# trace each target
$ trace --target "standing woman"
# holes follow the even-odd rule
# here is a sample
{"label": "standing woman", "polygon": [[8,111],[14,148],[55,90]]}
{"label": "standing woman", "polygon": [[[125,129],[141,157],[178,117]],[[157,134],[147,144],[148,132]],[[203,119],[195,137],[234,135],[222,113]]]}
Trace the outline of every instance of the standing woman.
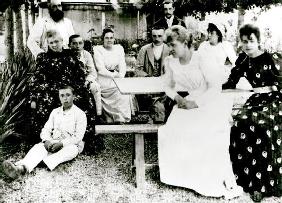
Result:
{"label": "standing woman", "polygon": [[118,44],[114,44],[114,33],[113,29],[109,28],[104,28],[102,35],[103,45],[94,46],[93,50],[94,54],[94,62],[96,66],[98,74],[98,82],[101,86],[102,109],[102,113],[108,123],[117,122],[129,122],[131,119],[132,99],[131,95],[123,95],[121,94],[113,80],[115,78],[121,78],[125,77],[126,71],[125,55],[124,50],[122,46]]}
{"label": "standing woman", "polygon": [[246,24],[240,30],[240,37],[242,44],[243,53],[240,54],[236,62],[236,66],[232,69],[231,74],[227,82],[223,85],[223,89],[235,88],[241,76],[245,77],[253,87],[254,93],[246,102],[243,107],[234,118],[234,125],[231,131],[230,153],[234,171],[237,177],[237,183],[243,187],[245,191],[250,193],[254,201],[259,201],[266,196],[281,196],[282,192],[282,125],[282,104],[281,106],[282,96],[277,77],[280,73],[275,66],[271,56],[267,53],[259,49],[260,37],[260,32],[258,28],[252,25]]}
{"label": "standing woman", "polygon": [[[237,186],[233,172],[228,151],[230,127],[229,120],[232,109],[232,101],[221,94],[221,82],[218,78],[218,73],[221,69],[217,65],[214,58],[207,58],[204,60],[194,54],[192,46],[192,36],[183,26],[175,25],[166,31],[167,42],[171,50],[172,56],[167,58],[165,65],[165,73],[163,77],[167,95],[178,103],[174,107],[165,125],[159,128],[158,135],[158,140],[160,177],[162,182],[172,185],[189,188],[205,196],[219,197],[223,196],[228,199],[238,196],[242,193],[242,188]],[[176,90],[176,86],[188,91],[189,95],[184,98],[179,95]]]}
{"label": "standing woman", "polygon": [[234,67],[237,56],[236,55],[234,48],[230,42],[224,40],[225,32],[226,34],[225,27],[222,23],[217,23],[213,22],[215,23],[210,23],[209,22],[207,31],[208,33],[208,41],[205,41],[201,43],[199,47],[198,52],[203,58],[208,57],[213,57],[221,68],[222,68],[220,78],[222,79],[222,83],[226,82],[230,73],[232,67]]}

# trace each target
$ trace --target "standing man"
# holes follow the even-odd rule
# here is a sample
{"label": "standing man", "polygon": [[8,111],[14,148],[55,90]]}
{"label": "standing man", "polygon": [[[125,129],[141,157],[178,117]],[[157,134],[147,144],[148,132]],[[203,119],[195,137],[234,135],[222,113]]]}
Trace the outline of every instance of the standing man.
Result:
{"label": "standing man", "polygon": [[82,152],[84,145],[83,138],[86,130],[87,122],[86,114],[73,103],[74,97],[74,89],[70,86],[63,86],[59,88],[58,95],[61,103],[61,107],[55,108],[51,113],[49,118],[41,132],[40,136],[42,141],[32,147],[23,159],[15,163],[15,164],[8,160],[3,161],[3,169],[5,174],[11,178],[15,179],[27,173],[30,173],[42,160],[50,170],[52,170],[61,163],[74,159],[78,154]]}
{"label": "standing man", "polygon": [[173,25],[183,25],[181,26],[186,27],[184,21],[179,18],[176,16],[174,14],[175,9],[173,0],[164,0],[163,5],[163,7],[164,17],[161,18],[154,23],[155,26],[162,27],[165,29],[166,29],[172,26]]}
{"label": "standing man", "polygon": [[[136,77],[158,77],[164,74],[164,60],[169,54],[169,50],[168,46],[164,42],[164,28],[160,27],[153,27],[152,32],[152,43],[143,46],[139,52],[137,59],[137,66]],[[165,111],[164,102],[166,99],[157,95],[150,95],[147,97],[139,97],[139,103],[142,110],[142,103],[146,103],[145,107],[150,107],[149,111],[151,112],[153,122],[158,123],[164,122],[165,118]],[[149,106],[147,102],[151,103]]]}
{"label": "standing man", "polygon": [[36,58],[39,53],[47,51],[47,43],[46,34],[47,30],[56,30],[59,32],[63,39],[63,44],[64,48],[68,48],[68,40],[70,36],[74,34],[74,31],[72,23],[69,19],[64,17],[64,13],[62,10],[61,0],[47,0],[48,11],[49,15],[38,19],[31,30],[30,34],[27,41],[27,46],[30,50],[34,56]]}

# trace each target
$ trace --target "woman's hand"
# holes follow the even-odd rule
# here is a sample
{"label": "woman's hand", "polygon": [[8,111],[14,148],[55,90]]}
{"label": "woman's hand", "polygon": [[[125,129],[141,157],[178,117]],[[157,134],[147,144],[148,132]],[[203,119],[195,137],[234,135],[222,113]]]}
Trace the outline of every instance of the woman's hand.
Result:
{"label": "woman's hand", "polygon": [[36,102],[34,101],[31,102],[31,107],[32,109],[36,109]]}
{"label": "woman's hand", "polygon": [[121,77],[119,73],[120,72],[115,71],[113,72],[114,74],[113,73],[114,78],[120,78]]}
{"label": "woman's hand", "polygon": [[179,95],[175,95],[177,96],[173,99],[176,101],[178,108],[187,109],[189,109],[198,108],[198,105],[193,101],[191,101],[187,100]]}

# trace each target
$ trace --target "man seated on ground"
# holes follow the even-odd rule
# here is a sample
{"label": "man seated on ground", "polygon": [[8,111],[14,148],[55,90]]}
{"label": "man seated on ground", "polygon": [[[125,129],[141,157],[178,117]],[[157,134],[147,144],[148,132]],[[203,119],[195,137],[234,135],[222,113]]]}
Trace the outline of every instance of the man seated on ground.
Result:
{"label": "man seated on ground", "polygon": [[69,48],[75,52],[79,59],[84,65],[86,74],[86,85],[90,90],[94,97],[96,105],[97,115],[101,115],[102,111],[101,96],[101,88],[99,84],[96,80],[97,80],[97,73],[92,56],[91,55],[88,51],[84,50],[84,43],[83,39],[80,35],[76,34],[69,36]]}
{"label": "man seated on ground", "polygon": [[73,103],[74,97],[74,91],[72,87],[68,86],[64,86],[59,89],[59,98],[62,106],[57,108],[52,111],[49,118],[41,132],[40,136],[42,141],[32,147],[23,159],[15,163],[15,164],[8,160],[3,161],[3,169],[5,174],[11,178],[15,179],[31,171],[42,161],[46,164],[49,169],[52,170],[61,163],[74,159],[78,154],[82,152],[84,145],[83,139],[87,124],[86,114]]}
{"label": "man seated on ground", "polygon": [[[137,60],[137,64],[136,77],[158,77],[164,74],[164,60],[169,54],[169,50],[168,46],[164,42],[164,27],[152,27],[152,43],[143,46],[140,50],[138,54]],[[163,122],[165,119],[165,110],[164,103],[167,97],[166,96],[160,97],[160,95],[153,95],[145,96],[143,95],[138,97],[139,104],[141,111],[143,106],[142,103],[145,103],[144,107],[151,107],[150,112],[152,116],[152,122]]]}

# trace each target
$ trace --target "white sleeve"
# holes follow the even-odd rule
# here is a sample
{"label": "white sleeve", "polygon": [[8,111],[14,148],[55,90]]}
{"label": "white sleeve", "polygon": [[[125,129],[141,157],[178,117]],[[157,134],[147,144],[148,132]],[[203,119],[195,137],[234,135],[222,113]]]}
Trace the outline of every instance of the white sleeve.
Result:
{"label": "white sleeve", "polygon": [[88,74],[86,78],[86,80],[91,81],[95,81],[97,78],[97,72],[94,64],[93,59],[91,55],[88,51],[84,51],[86,59],[86,64],[85,64],[87,68],[88,72]]}
{"label": "white sleeve", "polygon": [[45,124],[42,130],[41,131],[40,137],[42,140],[43,141],[49,140],[49,141],[53,139],[51,136],[52,132],[54,128],[54,120],[55,108],[51,113],[48,120]]}
{"label": "white sleeve", "polygon": [[126,72],[126,68],[125,55],[124,48],[120,45],[118,45],[119,49],[118,49],[120,53],[119,56],[120,54],[120,59],[118,67],[119,67],[119,73],[120,77],[125,77]]}
{"label": "white sleeve", "polygon": [[30,50],[34,57],[36,58],[39,53],[44,52],[44,51],[40,46],[42,42],[41,41],[43,37],[43,35],[42,37],[44,31],[45,21],[44,19],[38,19],[33,26],[30,32],[30,34],[27,40],[27,46]]}
{"label": "white sleeve", "polygon": [[107,70],[105,66],[103,54],[102,53],[100,49],[99,51],[99,46],[95,46],[93,49],[94,55],[94,60],[97,70],[97,72],[101,75],[106,76],[112,78],[114,78],[114,73],[109,71],[110,70]]}
{"label": "white sleeve", "polygon": [[221,73],[221,67],[217,65],[216,61],[213,57],[208,59],[206,58],[198,57],[199,63],[200,68],[203,74],[205,80],[207,84],[207,88],[205,92],[195,100],[195,101],[199,107],[204,105],[210,101],[212,99],[221,94],[222,90],[222,83],[219,77],[218,77]]}
{"label": "white sleeve", "polygon": [[170,66],[169,60],[171,59],[168,57],[166,58],[165,59],[164,63],[165,73],[160,77],[162,78],[165,91],[166,95],[172,99],[174,100],[175,96],[178,94],[175,88],[175,82],[173,76],[173,72]]}
{"label": "white sleeve", "polygon": [[223,45],[224,51],[225,51],[227,56],[232,64],[232,67],[236,66],[235,65],[236,59],[237,61],[237,56],[233,46],[230,42],[226,41],[224,43],[223,41]]}

